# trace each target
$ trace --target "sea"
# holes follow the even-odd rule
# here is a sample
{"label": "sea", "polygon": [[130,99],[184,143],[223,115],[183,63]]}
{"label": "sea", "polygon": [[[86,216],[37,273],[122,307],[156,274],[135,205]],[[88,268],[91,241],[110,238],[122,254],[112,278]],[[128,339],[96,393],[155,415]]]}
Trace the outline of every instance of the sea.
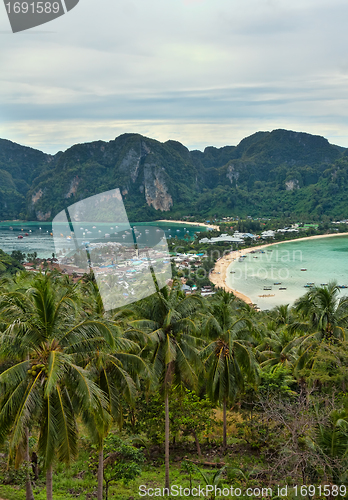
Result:
{"label": "sea", "polygon": [[[51,258],[53,253],[56,253],[53,235],[52,223],[48,222],[19,222],[0,222],[0,249],[10,254],[14,250],[19,250],[25,253],[37,252],[38,258]],[[131,226],[136,228],[140,233],[142,227],[146,226],[160,228],[164,233],[168,241],[174,238],[181,239],[186,238],[193,239],[195,234],[198,232],[206,231],[206,228],[198,226],[172,223],[158,222],[147,222],[145,223],[131,223]],[[93,238],[94,232],[96,236],[103,236],[108,233],[110,234],[115,231],[115,227],[105,223],[101,224],[83,223],[83,236],[89,239]],[[69,241],[67,241],[65,246],[69,247]],[[22,235],[24,238],[17,238]]]}
{"label": "sea", "polygon": [[273,245],[255,253],[250,253],[243,259],[236,258],[228,268],[226,281],[229,286],[247,296],[262,310],[267,310],[279,305],[286,304],[293,305],[296,300],[310,290],[312,286],[319,286],[334,282],[345,288],[340,289],[341,296],[348,295],[348,235],[310,239]]}
{"label": "sea", "polygon": [[[262,310],[267,310],[279,305],[286,304],[293,305],[296,300],[307,292],[314,285],[323,285],[334,281],[341,286],[340,292],[341,296],[348,295],[348,234],[344,236],[335,236],[276,244],[246,255],[244,259],[237,259],[231,263],[227,271],[226,281],[229,286],[247,296]],[[15,249],[27,253],[37,252],[39,258],[48,258],[57,253],[54,243],[52,223],[46,222],[19,222],[0,222],[0,248],[9,254]],[[175,238],[179,239],[186,238],[193,239],[196,233],[207,230],[202,227],[190,225],[160,222],[131,223],[140,233],[147,226],[161,229],[168,240]],[[90,240],[95,231],[102,234],[111,233],[114,228],[105,223],[96,225],[84,223],[84,230]]]}

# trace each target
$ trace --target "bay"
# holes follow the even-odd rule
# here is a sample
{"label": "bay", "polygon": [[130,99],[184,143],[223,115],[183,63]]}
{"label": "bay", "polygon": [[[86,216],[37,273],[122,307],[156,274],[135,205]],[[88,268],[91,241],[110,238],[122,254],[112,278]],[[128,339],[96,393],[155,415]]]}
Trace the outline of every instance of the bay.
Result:
{"label": "bay", "polygon": [[[333,282],[343,286],[348,286],[348,235],[309,239],[273,245],[262,249],[262,253],[249,254],[241,260],[237,259],[228,267],[226,281],[227,285],[249,297],[262,311],[284,304],[293,305],[296,300],[307,292],[312,284],[318,286]],[[348,295],[348,289],[340,289],[341,296]],[[266,298],[261,295],[268,295]]]}
{"label": "bay", "polygon": [[[0,249],[10,254],[13,250],[19,250],[25,253],[37,252],[38,257],[43,258],[50,258],[56,252],[52,235],[52,222],[24,222],[13,221],[9,222],[0,222]],[[197,232],[206,230],[204,227],[174,223],[154,222],[146,222],[144,223],[131,223],[131,227],[135,227],[141,232],[141,227],[148,226],[157,227],[163,230],[168,240],[174,238],[181,239],[185,237],[192,239]],[[97,224],[84,222],[83,227],[87,236],[87,232],[91,235],[99,233],[103,236],[107,233],[115,230],[115,226],[111,226],[110,223]],[[68,240],[65,246],[69,247]],[[18,238],[18,236],[23,236],[23,238]]]}

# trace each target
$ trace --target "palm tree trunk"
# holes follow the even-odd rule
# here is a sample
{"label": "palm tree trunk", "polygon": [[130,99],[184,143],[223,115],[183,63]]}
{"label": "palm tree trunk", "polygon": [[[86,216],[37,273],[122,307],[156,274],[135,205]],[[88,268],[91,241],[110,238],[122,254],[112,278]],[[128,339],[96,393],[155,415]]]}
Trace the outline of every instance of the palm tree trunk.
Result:
{"label": "palm tree trunk", "polygon": [[198,456],[201,457],[202,455],[201,449],[198,437],[196,432],[195,431],[194,429],[192,432],[193,438],[194,436],[197,452]]}
{"label": "palm tree trunk", "polygon": [[170,439],[169,430],[169,398],[168,391],[166,391],[165,398],[165,488],[170,488],[169,477],[169,437]]}
{"label": "palm tree trunk", "polygon": [[47,469],[46,474],[46,499],[49,500],[53,500],[53,490],[52,471],[52,464],[50,464]]}
{"label": "palm tree trunk", "polygon": [[25,458],[27,470],[26,471],[26,500],[35,500],[34,497],[32,489],[30,474],[30,469],[31,465],[30,465],[29,444],[29,430],[27,426],[26,431],[26,443]]}
{"label": "palm tree trunk", "polygon": [[226,409],[226,399],[224,399],[223,404],[223,449],[226,450],[227,446],[227,428]]}
{"label": "palm tree trunk", "polygon": [[98,480],[97,499],[98,500],[103,500],[103,469],[104,465],[103,450],[103,443],[102,441],[101,447],[99,451],[99,455],[98,472],[97,476]]}

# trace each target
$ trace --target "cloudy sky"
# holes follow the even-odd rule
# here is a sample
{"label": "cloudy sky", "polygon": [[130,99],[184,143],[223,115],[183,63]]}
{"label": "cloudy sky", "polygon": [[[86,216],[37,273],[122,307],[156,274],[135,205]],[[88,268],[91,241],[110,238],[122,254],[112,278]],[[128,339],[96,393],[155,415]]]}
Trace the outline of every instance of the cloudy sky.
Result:
{"label": "cloudy sky", "polygon": [[43,26],[15,34],[11,33],[5,7],[0,5],[0,137],[53,153],[67,148],[77,142],[112,139],[125,132],[137,132],[162,141],[176,139],[191,149],[203,149],[207,146],[236,145],[242,138],[259,130],[288,129],[326,136],[330,142],[348,147],[348,4],[345,0],[81,0],[79,4],[67,14]]}

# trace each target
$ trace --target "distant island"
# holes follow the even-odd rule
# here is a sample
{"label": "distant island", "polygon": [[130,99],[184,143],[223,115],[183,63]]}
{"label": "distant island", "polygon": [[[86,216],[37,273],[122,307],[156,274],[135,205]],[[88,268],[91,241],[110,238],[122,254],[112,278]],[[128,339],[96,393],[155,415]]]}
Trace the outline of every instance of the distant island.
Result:
{"label": "distant island", "polygon": [[203,151],[190,151],[181,143],[170,140],[164,143],[136,134],[124,134],[109,142],[99,141],[76,145],[53,156],[0,138],[0,220],[14,220],[49,221],[64,208],[86,197],[118,187],[122,192],[129,219],[134,222],[164,219],[170,220],[207,221],[228,216],[253,217],[287,217],[322,221],[346,218],[348,202],[348,149],[330,144],[324,137],[284,130],[275,130],[271,132],[258,132],[242,140],[237,146],[208,147]]}

